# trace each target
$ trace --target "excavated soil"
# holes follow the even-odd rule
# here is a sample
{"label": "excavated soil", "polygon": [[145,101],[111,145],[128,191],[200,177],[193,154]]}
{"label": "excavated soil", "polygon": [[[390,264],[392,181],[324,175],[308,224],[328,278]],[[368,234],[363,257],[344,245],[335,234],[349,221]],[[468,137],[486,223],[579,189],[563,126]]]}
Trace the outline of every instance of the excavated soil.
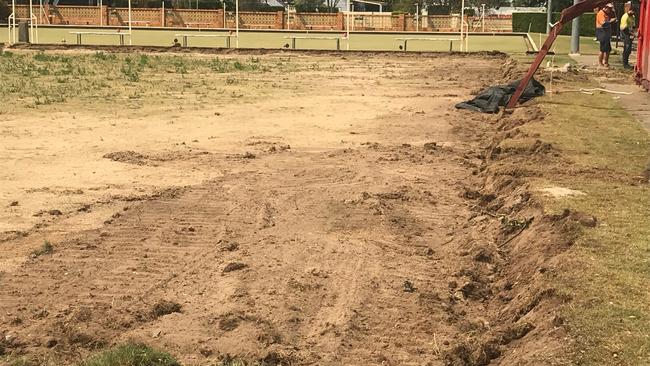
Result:
{"label": "excavated soil", "polygon": [[[554,316],[554,307],[562,301],[541,277],[555,257],[571,244],[570,232],[578,214],[544,217],[517,172],[508,171],[504,159],[514,156],[543,160],[555,150],[537,141],[522,151],[505,151],[498,146],[503,139],[515,136],[515,127],[544,118],[535,107],[508,116],[487,116],[453,109],[453,105],[486,85],[502,81],[504,57],[357,57],[303,57],[302,62],[333,62],[338,68],[302,72],[300,77],[277,76],[289,88],[299,84],[303,89],[272,100],[258,99],[242,105],[210,106],[182,117],[157,104],[136,115],[110,115],[129,130],[104,126],[101,107],[55,111],[59,127],[25,132],[25,124],[41,125],[53,118],[50,110],[3,116],[5,143],[28,146],[35,141],[48,147],[44,153],[31,155],[29,164],[42,164],[42,175],[17,175],[5,185],[0,263],[0,352],[68,365],[107,346],[134,339],[168,351],[184,363],[203,365],[231,357],[294,365],[439,365],[536,364],[557,361],[562,349],[561,319]],[[65,122],[74,114],[75,147],[70,151]],[[3,169],[12,156],[4,152]],[[46,240],[52,250],[42,250]]]}

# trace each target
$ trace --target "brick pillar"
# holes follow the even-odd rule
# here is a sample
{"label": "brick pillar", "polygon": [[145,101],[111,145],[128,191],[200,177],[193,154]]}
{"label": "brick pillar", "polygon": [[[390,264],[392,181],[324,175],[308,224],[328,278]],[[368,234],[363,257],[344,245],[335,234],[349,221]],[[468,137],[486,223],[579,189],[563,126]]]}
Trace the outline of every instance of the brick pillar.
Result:
{"label": "brick pillar", "polygon": [[336,14],[337,18],[336,25],[338,30],[345,30],[345,18],[343,13],[341,12],[339,12]]}
{"label": "brick pillar", "polygon": [[217,23],[217,28],[225,28],[224,19],[224,10],[222,9],[218,9],[216,14],[217,20],[216,25]]}
{"label": "brick pillar", "polygon": [[398,21],[397,23],[398,27],[397,31],[405,31],[406,29],[406,27],[405,14],[399,14],[398,17]]}
{"label": "brick pillar", "polygon": [[286,21],[285,15],[284,11],[278,11],[276,12],[275,25],[275,29],[285,29],[286,25],[285,23]]}

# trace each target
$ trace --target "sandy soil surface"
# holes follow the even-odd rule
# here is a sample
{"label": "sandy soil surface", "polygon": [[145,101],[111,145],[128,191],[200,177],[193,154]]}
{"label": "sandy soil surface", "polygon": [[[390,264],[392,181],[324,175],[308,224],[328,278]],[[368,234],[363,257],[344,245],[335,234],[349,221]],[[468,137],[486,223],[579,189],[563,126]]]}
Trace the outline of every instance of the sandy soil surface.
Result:
{"label": "sandy soil surface", "polygon": [[[490,323],[479,289],[471,286],[477,259],[489,277],[491,261],[467,255],[467,243],[487,240],[475,227],[470,203],[463,195],[480,162],[477,140],[463,126],[477,115],[454,110],[453,104],[502,76],[503,58],[495,57],[319,56],[293,56],[292,63],[307,66],[294,73],[273,72],[239,76],[240,99],[216,94],[197,95],[189,89],[162,100],[155,89],[134,98],[73,100],[36,108],[16,106],[0,116],[0,248],[0,330],[5,337],[5,352],[32,355],[68,364],[102,347],[133,339],[167,350],[184,362],[202,365],[228,355],[312,365],[432,365],[463,361],[447,352]],[[174,82],[224,83],[227,75],[191,73],[166,77]],[[53,245],[53,253],[35,253],[47,241]],[[261,60],[274,62],[285,55],[264,55]]]}

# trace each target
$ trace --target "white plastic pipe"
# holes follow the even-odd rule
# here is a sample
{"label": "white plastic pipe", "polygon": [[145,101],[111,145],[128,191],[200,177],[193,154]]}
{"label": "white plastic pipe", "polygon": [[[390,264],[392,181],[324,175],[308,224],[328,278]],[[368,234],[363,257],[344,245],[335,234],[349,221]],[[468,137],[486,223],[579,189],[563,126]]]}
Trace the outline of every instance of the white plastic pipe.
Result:
{"label": "white plastic pipe", "polygon": [[30,35],[30,40],[29,38],[30,43],[34,41],[34,32],[35,16],[33,10],[33,0],[29,0],[29,13],[30,23],[29,27]]}
{"label": "white plastic pipe", "polygon": [[16,35],[16,15],[15,4],[15,0],[12,0],[12,13],[10,17],[9,25],[10,33],[10,38],[9,42],[12,44],[17,42]]}
{"label": "white plastic pipe", "polygon": [[350,22],[351,4],[351,0],[347,0],[348,2],[348,9],[346,18],[347,22],[346,27],[347,49],[349,52],[350,46]]}
{"label": "white plastic pipe", "polygon": [[131,0],[128,0],[128,17],[129,41],[129,45],[132,45],[132,17]]}
{"label": "white plastic pipe", "polygon": [[235,2],[236,10],[235,8],[236,22],[236,48],[239,48],[239,0],[236,0]]}

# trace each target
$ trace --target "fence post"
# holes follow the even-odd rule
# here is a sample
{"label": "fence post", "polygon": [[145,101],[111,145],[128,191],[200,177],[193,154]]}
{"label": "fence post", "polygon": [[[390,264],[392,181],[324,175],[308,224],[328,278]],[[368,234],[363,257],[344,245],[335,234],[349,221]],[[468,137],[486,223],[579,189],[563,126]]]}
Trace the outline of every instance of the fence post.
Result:
{"label": "fence post", "polygon": [[405,31],[406,29],[406,27],[405,14],[399,14],[398,17],[398,31]]}

